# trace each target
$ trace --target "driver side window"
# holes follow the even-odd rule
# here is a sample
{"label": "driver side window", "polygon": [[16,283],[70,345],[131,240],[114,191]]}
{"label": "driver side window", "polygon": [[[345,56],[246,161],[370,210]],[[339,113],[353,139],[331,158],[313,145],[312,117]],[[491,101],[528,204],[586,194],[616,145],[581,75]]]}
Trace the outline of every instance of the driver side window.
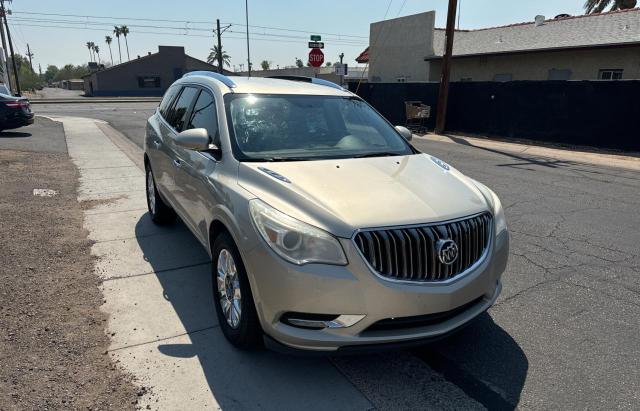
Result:
{"label": "driver side window", "polygon": [[219,138],[217,112],[215,102],[213,96],[208,92],[203,90],[200,93],[193,108],[191,117],[185,129],[200,128],[205,128],[208,132],[211,142],[219,146]]}

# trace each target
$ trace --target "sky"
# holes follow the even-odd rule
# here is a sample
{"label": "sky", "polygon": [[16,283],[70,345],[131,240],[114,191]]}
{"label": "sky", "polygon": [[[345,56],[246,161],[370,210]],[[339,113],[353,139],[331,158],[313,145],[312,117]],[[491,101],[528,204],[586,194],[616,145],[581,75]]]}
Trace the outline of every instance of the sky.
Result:
{"label": "sky", "polygon": [[[130,30],[128,40],[131,59],[157,50],[158,45],[184,46],[188,55],[205,60],[215,42],[213,31],[216,19],[220,19],[223,27],[232,24],[223,34],[223,49],[231,56],[231,64],[237,69],[246,68],[247,54],[245,16],[245,0],[110,0],[106,1],[90,0],[15,0],[8,8],[12,11],[9,21],[15,51],[25,55],[28,43],[32,53],[34,69],[41,65],[43,72],[47,65],[85,64],[90,56],[85,42],[92,41],[100,46],[101,60],[110,61],[109,50],[104,40],[107,35],[114,37],[111,47],[115,64],[119,61],[117,41],[112,33],[114,25],[127,25]],[[250,55],[255,70],[263,60],[271,61],[271,67],[293,65],[296,58],[307,60],[309,34],[320,34],[325,44],[325,61],[337,62],[339,53],[344,53],[344,62],[356,66],[354,59],[368,44],[369,24],[380,20],[436,10],[436,27],[445,27],[448,0],[344,0],[340,1],[276,0],[248,0],[250,35]],[[582,14],[583,0],[460,0],[460,29],[481,28],[533,20],[540,13],[548,18],[563,13],[574,15]],[[122,58],[126,61],[126,49],[121,36]]]}

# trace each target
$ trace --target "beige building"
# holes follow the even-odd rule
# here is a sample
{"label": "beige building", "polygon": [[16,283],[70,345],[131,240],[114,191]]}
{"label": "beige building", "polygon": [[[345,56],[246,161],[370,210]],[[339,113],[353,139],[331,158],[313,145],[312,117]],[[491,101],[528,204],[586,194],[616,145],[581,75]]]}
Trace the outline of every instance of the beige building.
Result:
{"label": "beige building", "polygon": [[[216,71],[217,67],[185,54],[184,46],[159,46],[157,53],[150,53],[146,56],[138,57],[127,62],[104,69],[100,69],[83,76],[85,95],[90,96],[161,96],[168,87],[176,80],[180,78],[187,72],[198,70]],[[234,74],[226,70],[225,74]]]}
{"label": "beige building", "polygon": [[370,27],[370,44],[368,56],[369,69],[368,78],[370,82],[421,82],[428,81],[430,74],[430,64],[424,60],[424,56],[433,56],[435,11],[431,11],[414,15],[372,23]]}
{"label": "beige building", "polygon": [[[451,81],[574,80],[595,80],[640,79],[640,9],[636,9],[573,17],[567,16],[550,19],[538,16],[536,21],[476,30],[456,30],[454,38]],[[374,71],[373,61],[384,59],[386,52],[375,46],[374,37],[370,37],[369,62],[371,66],[369,80],[373,82],[418,81],[439,81],[445,38],[443,29],[433,29],[430,38],[423,33],[415,33],[413,44],[416,37],[430,43],[412,51],[405,51],[406,57],[394,55],[394,59],[412,62],[424,74],[404,78],[398,75],[397,63],[377,64]],[[409,37],[412,24],[403,24],[402,19],[410,22],[426,13],[389,21],[396,21],[394,29],[403,31],[402,36]],[[422,65],[414,63],[415,55],[421,56]]]}

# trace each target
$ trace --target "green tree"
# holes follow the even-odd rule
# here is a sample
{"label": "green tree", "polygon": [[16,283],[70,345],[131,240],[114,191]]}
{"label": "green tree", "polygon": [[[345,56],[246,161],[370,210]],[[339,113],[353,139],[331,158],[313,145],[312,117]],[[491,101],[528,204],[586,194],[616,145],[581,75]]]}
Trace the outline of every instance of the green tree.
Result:
{"label": "green tree", "polygon": [[105,41],[108,45],[110,53],[111,65],[113,65],[113,59],[112,52],[111,48],[112,38],[111,36],[105,36]]}
{"label": "green tree", "polygon": [[26,90],[33,90],[37,88],[42,85],[42,81],[38,75],[31,69],[28,58],[19,54],[15,54],[14,57],[16,65],[18,76],[20,83],[21,89]]}
{"label": "green tree", "polygon": [[305,67],[304,66],[304,64],[302,60],[298,58],[296,58],[295,61],[296,66],[299,68]]}
{"label": "green tree", "polygon": [[261,63],[261,66],[262,70],[269,70],[270,68],[271,62],[267,60],[263,60]]}
{"label": "green tree", "polygon": [[120,27],[116,26],[114,26],[113,34],[116,36],[118,44],[119,60],[120,65],[122,62],[121,49],[120,40],[119,40],[121,33],[122,35]]}
{"label": "green tree", "polygon": [[29,64],[22,64],[18,71],[18,75],[21,87],[24,90],[33,90],[42,86],[42,81],[38,75],[30,68]]}
{"label": "green tree", "polygon": [[[214,47],[210,49],[211,51],[207,58],[207,63],[217,66],[218,65],[218,61],[219,51],[218,46],[214,46]],[[223,65],[224,66],[230,67],[230,57],[226,52],[224,49],[221,52],[222,57]]]}
{"label": "green tree", "polygon": [[129,50],[128,46],[128,42],[127,37],[130,32],[127,26],[126,25],[122,25],[120,28],[120,31],[123,36],[124,36],[125,40],[126,47],[127,51],[127,56],[128,62],[130,59]]}
{"label": "green tree", "polygon": [[48,65],[45,72],[43,76],[46,83],[52,82],[55,77],[59,71],[58,67],[54,65]]}
{"label": "green tree", "polygon": [[72,64],[67,64],[58,70],[54,77],[53,76],[53,81],[76,79],[80,78],[85,75],[89,73],[88,67],[85,65],[81,65],[75,66]]}
{"label": "green tree", "polygon": [[325,65],[327,67],[331,67],[332,65],[332,63],[330,62],[326,62]]}
{"label": "green tree", "polygon": [[619,10],[630,9],[634,8],[637,4],[637,0],[586,0],[584,7],[586,13],[600,13],[604,11],[609,6],[611,11]]}

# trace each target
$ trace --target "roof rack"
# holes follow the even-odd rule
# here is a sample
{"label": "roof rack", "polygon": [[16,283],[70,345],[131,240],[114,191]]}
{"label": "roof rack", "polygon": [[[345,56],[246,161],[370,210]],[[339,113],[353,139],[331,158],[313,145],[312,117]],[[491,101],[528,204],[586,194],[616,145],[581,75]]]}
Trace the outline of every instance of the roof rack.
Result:
{"label": "roof rack", "polygon": [[269,76],[265,78],[268,78],[293,81],[305,82],[314,84],[321,85],[337,89],[342,91],[346,91],[346,89],[339,85],[330,81],[318,78],[304,76],[288,75],[277,75],[275,76]]}
{"label": "roof rack", "polygon": [[183,75],[183,78],[191,76],[195,76],[197,75],[210,77],[215,79],[221,82],[230,88],[234,88],[237,86],[235,82],[233,82],[230,78],[225,75],[216,72],[210,71],[191,71]]}

